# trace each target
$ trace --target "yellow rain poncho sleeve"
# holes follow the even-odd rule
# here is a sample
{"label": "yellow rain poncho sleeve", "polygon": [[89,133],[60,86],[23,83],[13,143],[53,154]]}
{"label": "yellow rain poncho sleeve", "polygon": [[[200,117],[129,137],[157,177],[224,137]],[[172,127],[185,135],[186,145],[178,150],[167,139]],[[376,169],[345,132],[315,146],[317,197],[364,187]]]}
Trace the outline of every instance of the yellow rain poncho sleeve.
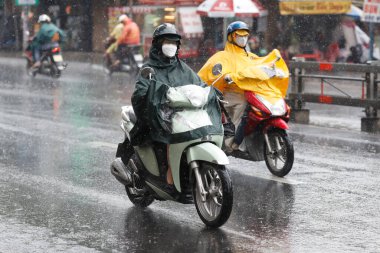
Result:
{"label": "yellow rain poncho sleeve", "polygon": [[[274,50],[265,57],[259,57],[240,48],[228,42],[227,42],[225,50],[217,53],[208,60],[198,73],[202,80],[209,85],[219,77],[219,75],[213,75],[212,70],[213,66],[219,62],[222,66],[222,74],[229,74],[234,83],[233,85],[228,85],[222,77],[214,84],[216,88],[223,92],[234,92],[241,93],[245,91],[252,91],[266,98],[270,97],[273,98],[285,97],[288,87],[289,72],[285,62],[281,59],[275,63],[276,58],[279,54],[278,50]],[[269,66],[273,65],[274,62],[277,69],[281,70],[284,76],[269,78],[258,66],[264,65]]]}
{"label": "yellow rain poncho sleeve", "polygon": [[[221,63],[222,67],[222,75],[229,74],[234,82],[235,81],[238,70],[243,69],[251,64],[253,59],[258,58],[255,54],[248,52],[241,48],[227,41],[224,51],[221,51],[213,55],[205,64],[198,73],[201,79],[209,85],[210,85],[221,75],[213,75],[212,70],[215,64]],[[236,84],[228,85],[224,79],[225,78],[221,78],[213,85],[217,88],[222,92],[231,92],[244,93]]]}
{"label": "yellow rain poncho sleeve", "polygon": [[[122,23],[120,23],[116,25],[110,35],[110,37],[114,37],[116,40],[121,36],[124,26]],[[114,52],[116,52],[118,46],[117,42],[115,42],[105,51],[110,54]]]}

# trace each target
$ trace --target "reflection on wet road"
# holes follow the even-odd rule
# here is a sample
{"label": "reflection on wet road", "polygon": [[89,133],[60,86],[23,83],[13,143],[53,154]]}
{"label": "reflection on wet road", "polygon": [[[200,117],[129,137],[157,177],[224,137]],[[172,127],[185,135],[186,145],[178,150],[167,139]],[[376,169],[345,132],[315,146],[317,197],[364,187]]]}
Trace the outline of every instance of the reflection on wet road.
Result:
{"label": "reflection on wet road", "polygon": [[376,154],[351,151],[349,147],[341,149],[296,142],[295,147],[296,158],[294,168],[286,178],[281,180],[270,175],[263,162],[249,162],[231,158],[230,168],[234,186],[234,206],[230,220],[222,228],[215,230],[207,229],[200,220],[193,205],[156,201],[147,209],[141,210],[133,206],[127,198],[122,186],[109,174],[109,165],[114,156],[116,145],[123,137],[119,127],[120,106],[128,103],[133,87],[126,76],[120,75],[110,79],[101,74],[98,68],[73,63],[59,81],[41,77],[31,79],[23,74],[16,74],[18,60],[13,60],[5,67],[4,61],[0,59],[0,158],[0,252],[374,252],[378,250],[380,217],[378,213],[379,206],[380,160]]}

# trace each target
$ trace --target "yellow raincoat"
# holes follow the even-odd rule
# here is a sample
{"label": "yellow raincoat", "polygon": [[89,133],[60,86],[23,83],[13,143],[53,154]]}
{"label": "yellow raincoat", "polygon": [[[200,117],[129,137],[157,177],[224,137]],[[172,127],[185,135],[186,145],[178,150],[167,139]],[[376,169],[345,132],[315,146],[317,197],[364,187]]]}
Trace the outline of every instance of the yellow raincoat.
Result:
{"label": "yellow raincoat", "polygon": [[[221,75],[213,75],[212,70],[213,66],[219,62],[222,66],[222,75],[229,74],[234,83],[235,84],[228,85],[224,78],[221,78],[213,85],[224,93],[229,92],[243,93],[245,91],[251,91],[266,98],[276,99],[285,97],[288,87],[289,72],[285,62],[281,59],[275,62],[276,58],[279,54],[278,50],[274,50],[265,57],[259,57],[252,53],[248,52],[241,48],[227,41],[224,51],[221,51],[212,56],[201,69],[198,73],[201,79],[209,85]],[[282,70],[283,76],[270,78],[258,67],[263,65],[272,66],[274,61],[276,68]]]}

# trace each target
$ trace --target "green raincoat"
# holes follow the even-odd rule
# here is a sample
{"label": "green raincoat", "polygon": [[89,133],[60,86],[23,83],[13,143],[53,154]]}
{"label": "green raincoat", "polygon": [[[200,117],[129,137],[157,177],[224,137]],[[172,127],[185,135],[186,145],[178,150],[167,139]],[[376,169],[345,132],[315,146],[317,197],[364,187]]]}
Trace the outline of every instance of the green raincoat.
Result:
{"label": "green raincoat", "polygon": [[[132,103],[137,119],[136,125],[131,132],[131,141],[133,145],[140,145],[148,141],[153,141],[165,143],[179,143],[203,137],[212,134],[223,134],[223,127],[221,123],[221,117],[220,108],[217,99],[217,94],[215,90],[211,88],[205,108],[211,120],[212,124],[188,131],[177,133],[173,133],[168,127],[167,121],[170,117],[171,109],[167,105],[167,99],[166,94],[169,88],[192,84],[204,86],[201,80],[194,71],[193,71],[182,61],[176,57],[170,60],[158,55],[160,51],[152,45],[147,63],[142,67],[151,67],[155,70],[154,80],[149,80],[144,78],[139,74],[137,78],[135,89],[131,99]],[[162,60],[167,59],[167,61]]]}
{"label": "green raincoat", "polygon": [[39,47],[45,44],[52,42],[52,38],[56,32],[57,33],[59,34],[59,39],[57,42],[61,43],[63,40],[65,35],[64,32],[52,23],[43,23],[41,27],[37,34],[35,36],[33,40],[32,46],[35,47]]}

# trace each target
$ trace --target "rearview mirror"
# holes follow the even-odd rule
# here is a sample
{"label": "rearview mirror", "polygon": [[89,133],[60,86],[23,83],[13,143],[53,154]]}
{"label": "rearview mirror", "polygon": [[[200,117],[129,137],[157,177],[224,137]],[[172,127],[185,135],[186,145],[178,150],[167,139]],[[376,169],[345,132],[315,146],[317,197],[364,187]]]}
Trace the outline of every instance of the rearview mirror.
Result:
{"label": "rearview mirror", "polygon": [[276,58],[275,62],[279,61],[281,58],[282,57],[279,51],[277,49],[275,52]]}
{"label": "rearview mirror", "polygon": [[214,65],[212,69],[212,74],[216,76],[217,75],[221,74],[222,72],[222,64],[218,63]]}
{"label": "rearview mirror", "polygon": [[140,70],[140,74],[143,78],[151,80],[153,75],[155,74],[155,72],[153,68],[149,67],[145,67]]}

